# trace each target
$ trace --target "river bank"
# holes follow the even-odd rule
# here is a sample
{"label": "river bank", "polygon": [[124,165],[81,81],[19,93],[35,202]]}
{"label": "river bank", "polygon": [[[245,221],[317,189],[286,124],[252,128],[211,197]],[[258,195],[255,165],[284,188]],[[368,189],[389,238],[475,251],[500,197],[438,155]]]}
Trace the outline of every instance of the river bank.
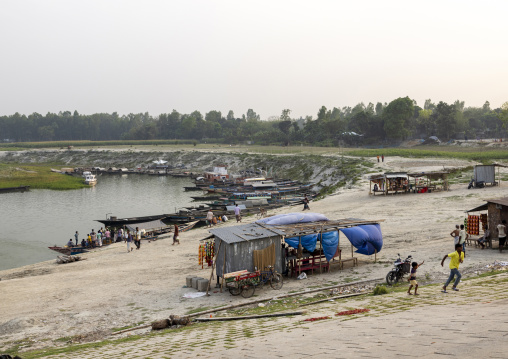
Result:
{"label": "river bank", "polygon": [[[210,297],[187,299],[183,295],[194,290],[184,287],[186,275],[208,276],[210,269],[198,266],[198,241],[208,235],[207,228],[201,228],[182,234],[181,246],[172,246],[168,239],[141,245],[141,250],[127,253],[125,246],[120,243],[83,255],[87,260],[59,266],[52,261],[0,272],[0,289],[3,294],[4,309],[0,315],[0,345],[3,350],[13,347],[16,342],[25,350],[67,345],[78,337],[84,341],[106,339],[116,329],[167,317],[171,314],[181,314],[240,302],[244,299],[214,290]],[[402,255],[412,254],[416,261],[426,260],[418,277],[431,282],[445,281],[449,271],[438,264],[442,256],[452,251],[453,242],[449,235],[455,224],[463,222],[464,211],[483,203],[482,199],[508,196],[508,186],[468,190],[466,185],[455,185],[447,192],[372,197],[368,195],[368,182],[363,178],[349,188],[343,188],[335,195],[310,204],[311,211],[326,214],[330,219],[347,218],[384,219],[382,226],[384,245],[376,263],[372,257],[359,256],[359,267],[348,267],[341,271],[312,275],[306,280],[287,279],[281,293],[302,290],[310,286],[316,287],[365,279],[381,278],[386,275],[398,253]],[[468,161],[425,159],[416,161],[402,158],[387,158],[383,164],[373,164],[375,170],[392,171],[417,167],[427,171],[444,167],[470,166]],[[474,274],[481,268],[498,260],[507,261],[507,253],[471,248],[462,269],[465,276]],[[273,291],[265,289],[256,292],[258,298],[273,296]],[[281,208],[268,215],[292,212],[296,208]],[[346,253],[349,249],[348,243],[340,241]],[[246,222],[255,220],[247,217]]]}

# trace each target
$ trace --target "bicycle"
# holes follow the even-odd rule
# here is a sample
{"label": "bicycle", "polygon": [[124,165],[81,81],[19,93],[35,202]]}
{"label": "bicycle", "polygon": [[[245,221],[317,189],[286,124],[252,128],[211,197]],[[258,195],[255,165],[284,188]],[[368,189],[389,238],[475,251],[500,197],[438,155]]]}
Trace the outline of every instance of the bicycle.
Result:
{"label": "bicycle", "polygon": [[278,290],[282,288],[283,284],[283,276],[275,270],[273,266],[268,266],[266,271],[257,271],[253,273],[246,273],[235,278],[233,280],[226,284],[231,295],[235,296],[241,294],[245,298],[251,297],[254,293],[257,286],[269,283],[274,290]]}

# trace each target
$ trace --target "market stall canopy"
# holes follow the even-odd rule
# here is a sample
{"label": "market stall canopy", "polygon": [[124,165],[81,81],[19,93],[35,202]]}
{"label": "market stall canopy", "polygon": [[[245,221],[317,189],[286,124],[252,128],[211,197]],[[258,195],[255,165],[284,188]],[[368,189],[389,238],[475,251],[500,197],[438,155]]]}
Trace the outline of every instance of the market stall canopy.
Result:
{"label": "market stall canopy", "polygon": [[465,212],[474,212],[488,210],[488,203],[486,203],[482,205],[474,208],[467,211]]}

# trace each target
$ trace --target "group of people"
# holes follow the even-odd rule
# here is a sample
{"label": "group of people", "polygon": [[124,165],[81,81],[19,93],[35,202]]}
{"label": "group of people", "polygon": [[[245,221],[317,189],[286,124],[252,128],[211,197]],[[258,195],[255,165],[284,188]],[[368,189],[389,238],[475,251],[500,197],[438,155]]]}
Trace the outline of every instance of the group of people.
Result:
{"label": "group of people", "polygon": [[[381,155],[381,161],[384,162],[384,155]],[[380,157],[378,154],[377,159],[378,164],[380,161]]]}
{"label": "group of people", "polygon": [[91,247],[89,248],[101,247],[105,243],[109,243],[114,236],[108,228],[104,229],[102,228],[96,233],[94,229],[83,238],[79,244],[79,233],[77,230],[74,235],[75,245],[73,242],[71,237],[67,243],[68,247],[78,246],[80,243],[82,247]]}
{"label": "group of people", "polygon": [[[448,293],[447,290],[448,285],[454,280],[452,287],[452,291],[460,291],[457,287],[460,282],[462,276],[459,270],[459,266],[465,260],[465,243],[469,236],[466,232],[464,225],[456,225],[456,227],[450,234],[454,239],[454,245],[455,251],[446,255],[442,259],[441,266],[444,266],[445,259],[450,258],[449,268],[450,272],[449,276],[442,288],[442,293]],[[499,241],[499,251],[501,252],[506,242],[506,238],[508,231],[506,225],[506,220],[502,220],[496,227]],[[410,286],[407,293],[412,295],[411,291],[414,285],[414,294],[418,295],[417,291],[418,287],[416,279],[416,271],[424,262],[420,264],[413,262],[409,279],[410,282]],[[483,250],[485,248],[485,244],[490,238],[491,233],[487,225],[485,228],[484,234],[477,242]]]}
{"label": "group of people", "polygon": [[[469,240],[469,234],[467,234],[464,225],[456,225],[456,229],[449,234],[454,238],[454,244],[462,244],[462,252],[466,253],[465,252],[465,243],[468,238]],[[506,239],[508,231],[506,225],[506,220],[503,219],[500,224],[497,225],[496,229],[498,237],[499,243],[499,252],[501,253],[506,243]],[[491,232],[488,226],[486,224],[483,236],[476,240],[478,244],[483,250],[486,246],[486,243],[490,240]]]}
{"label": "group of people", "polygon": [[[113,241],[126,243],[127,247],[127,252],[133,251],[135,246],[138,251],[141,247],[142,230],[141,231],[138,226],[132,233],[130,229],[120,228],[115,233],[114,229],[100,229],[97,233],[92,229],[91,233],[87,234],[87,238],[81,240],[81,246],[84,248],[90,248],[101,247],[104,243],[110,243]],[[180,244],[179,237],[179,230],[176,224],[174,225],[173,244]],[[66,245],[70,247],[78,246],[79,240],[79,233],[77,230],[74,235],[75,239],[75,245],[70,238]],[[149,243],[152,239],[147,239]],[[132,242],[135,245],[131,247]]]}
{"label": "group of people", "polygon": [[228,220],[227,216],[225,214],[221,216],[215,216],[212,211],[211,209],[207,212],[206,221],[206,225],[209,227],[211,227],[215,225],[220,222],[227,222]]}

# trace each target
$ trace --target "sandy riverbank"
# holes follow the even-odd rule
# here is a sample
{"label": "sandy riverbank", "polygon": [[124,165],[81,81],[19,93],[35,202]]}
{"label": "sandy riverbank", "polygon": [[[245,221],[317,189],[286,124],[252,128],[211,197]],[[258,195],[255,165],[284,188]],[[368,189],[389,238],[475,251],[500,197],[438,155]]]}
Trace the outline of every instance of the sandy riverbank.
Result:
{"label": "sandy riverbank", "polygon": [[[202,270],[198,265],[198,242],[209,234],[205,228],[182,234],[181,246],[172,246],[168,239],[142,244],[141,250],[127,253],[125,245],[118,243],[85,255],[87,260],[59,266],[52,261],[0,272],[0,287],[2,307],[0,314],[0,350],[11,347],[10,341],[32,339],[31,349],[57,345],[51,340],[78,335],[106,338],[111,329],[164,318],[171,314],[182,314],[192,309],[221,306],[245,300],[226,293],[213,292],[211,296],[192,299],[182,298],[183,294],[194,291],[184,287],[186,275],[210,276],[209,268]],[[508,184],[483,189],[467,190],[467,185],[453,185],[450,192],[386,196],[368,196],[368,181],[362,181],[351,189],[341,190],[338,194],[310,204],[311,211],[325,214],[331,219],[352,217],[370,219],[383,219],[384,246],[376,264],[371,257],[360,256],[360,266],[315,276],[303,281],[288,279],[281,291],[288,292],[310,286],[385,276],[397,254],[405,255],[412,254],[417,261],[426,260],[421,275],[444,281],[449,271],[439,266],[439,262],[443,255],[452,251],[452,240],[449,234],[456,223],[462,222],[466,210],[483,203],[482,199],[508,196]],[[379,165],[387,170],[416,169],[423,171],[469,165],[466,161],[392,158]],[[464,272],[498,260],[508,260],[508,253],[472,248],[463,267]],[[274,296],[273,290],[264,289],[257,292],[260,298]],[[292,212],[296,208],[284,208],[269,214]],[[349,245],[343,241],[342,245],[347,249]],[[244,221],[254,221],[253,217]]]}

